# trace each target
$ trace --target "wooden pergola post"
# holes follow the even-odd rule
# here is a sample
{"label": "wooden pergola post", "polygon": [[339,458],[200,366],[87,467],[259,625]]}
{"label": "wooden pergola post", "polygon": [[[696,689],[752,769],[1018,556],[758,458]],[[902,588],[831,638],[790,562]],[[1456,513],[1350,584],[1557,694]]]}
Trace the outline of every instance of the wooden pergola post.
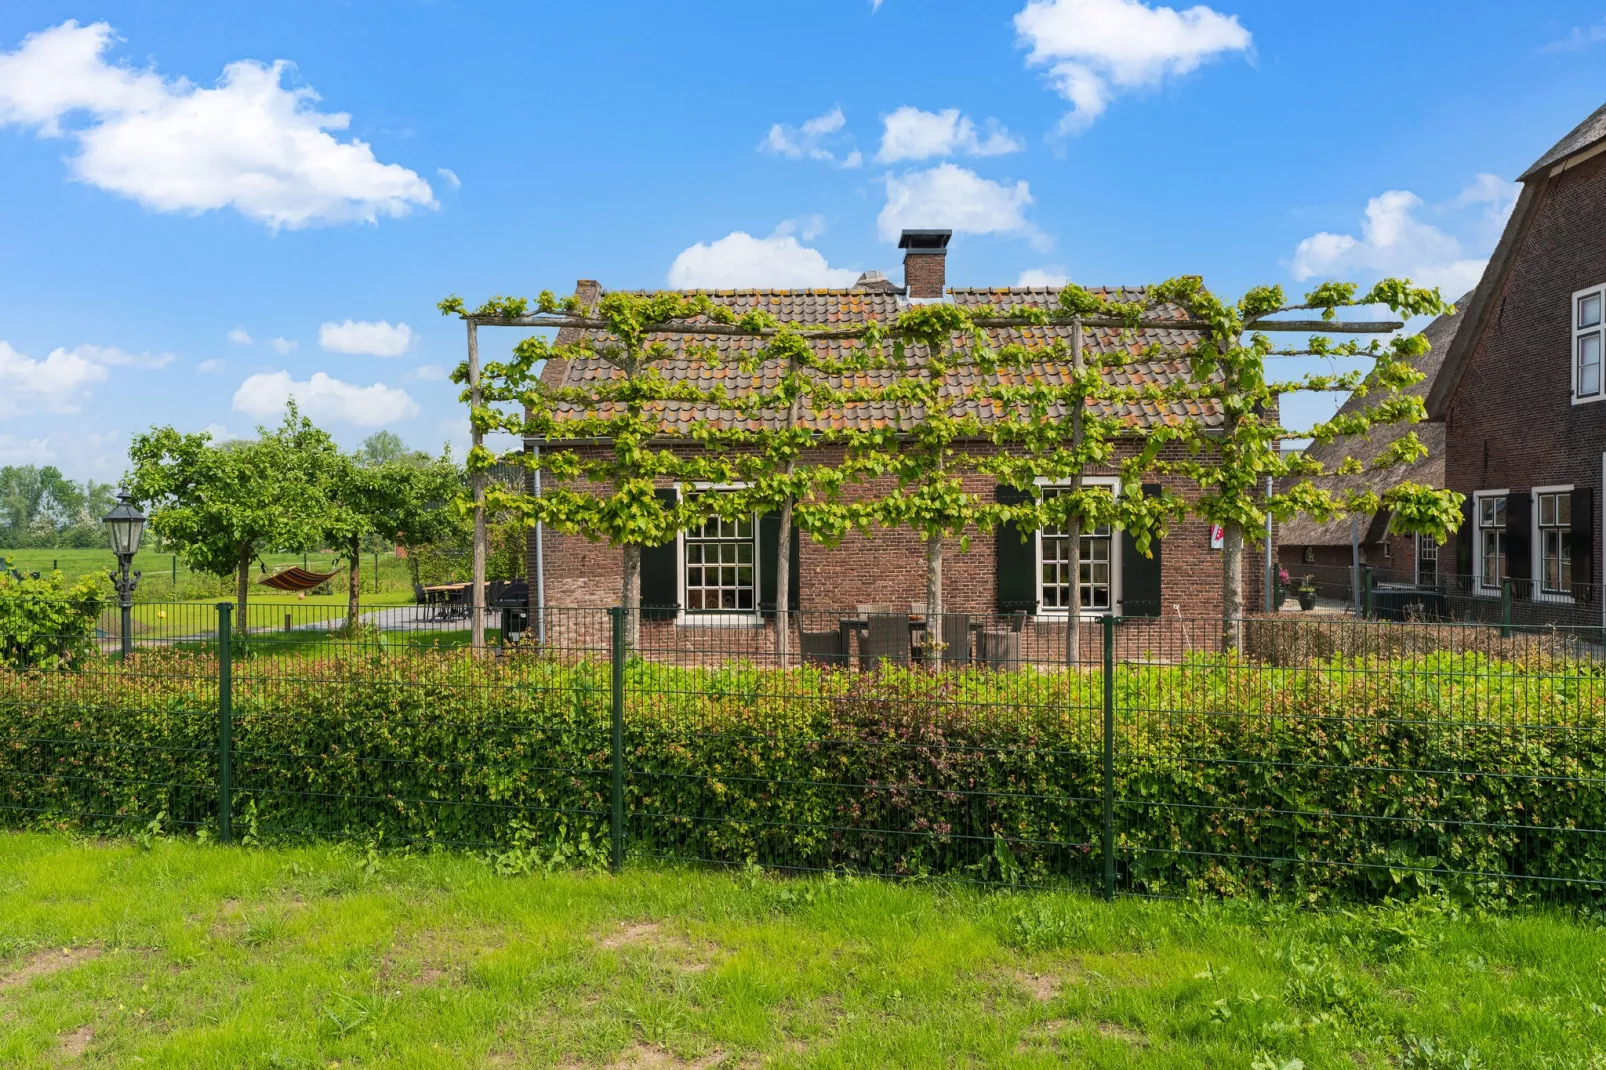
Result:
{"label": "wooden pergola post", "polygon": [[[485,478],[483,472],[477,469],[471,475],[474,511],[471,594],[471,647],[477,652],[485,649],[485,590],[487,545],[488,539],[485,506]],[[467,321],[467,356],[472,412],[477,412],[482,403],[477,335],[477,325],[473,319]],[[477,454],[483,443],[483,435],[477,423],[471,420],[471,456]]]}

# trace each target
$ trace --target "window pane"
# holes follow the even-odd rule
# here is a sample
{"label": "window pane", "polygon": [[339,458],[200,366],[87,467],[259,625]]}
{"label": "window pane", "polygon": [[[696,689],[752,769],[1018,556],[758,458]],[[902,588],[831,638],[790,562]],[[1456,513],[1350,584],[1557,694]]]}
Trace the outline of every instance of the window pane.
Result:
{"label": "window pane", "polygon": [[1582,328],[1601,324],[1602,302],[1600,293],[1594,293],[1578,298],[1577,327]]}
{"label": "window pane", "polygon": [[1553,526],[1556,522],[1556,496],[1552,494],[1541,494],[1539,498],[1539,523],[1543,526]]}
{"label": "window pane", "polygon": [[1577,341],[1578,349],[1577,390],[1578,396],[1585,397],[1599,394],[1601,387],[1601,336],[1598,332],[1579,336]]}
{"label": "window pane", "polygon": [[1502,528],[1506,525],[1506,496],[1499,496],[1494,499],[1494,512],[1493,527]]}
{"label": "window pane", "polygon": [[754,523],[749,519],[726,520],[711,516],[696,529],[688,530],[684,538],[685,578],[684,605],[690,611],[752,611],[756,606]]}
{"label": "window pane", "polygon": [[1495,498],[1480,498],[1479,513],[1479,520],[1480,526],[1487,527],[1492,526],[1494,522],[1494,510]]}
{"label": "window pane", "polygon": [[1571,519],[1570,512],[1570,504],[1571,494],[1569,492],[1555,495],[1557,504],[1556,510],[1557,516],[1556,523],[1562,526],[1570,526]]}

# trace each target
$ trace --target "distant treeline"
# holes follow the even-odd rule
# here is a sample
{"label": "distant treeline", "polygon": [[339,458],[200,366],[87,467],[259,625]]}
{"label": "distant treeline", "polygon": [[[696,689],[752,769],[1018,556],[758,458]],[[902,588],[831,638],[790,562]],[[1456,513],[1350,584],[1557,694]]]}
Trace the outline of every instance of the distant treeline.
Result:
{"label": "distant treeline", "polygon": [[115,504],[115,485],[88,480],[81,483],[68,479],[54,466],[0,466],[0,546],[11,548],[93,548],[109,546],[102,519]]}

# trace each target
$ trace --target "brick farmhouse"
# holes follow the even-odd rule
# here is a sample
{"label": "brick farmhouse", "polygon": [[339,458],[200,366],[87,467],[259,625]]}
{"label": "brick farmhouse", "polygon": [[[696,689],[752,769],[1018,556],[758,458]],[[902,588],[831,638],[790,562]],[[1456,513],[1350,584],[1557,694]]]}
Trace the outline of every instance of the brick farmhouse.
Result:
{"label": "brick farmhouse", "polygon": [[[953,545],[944,562],[944,600],[949,613],[1027,612],[1041,623],[1079,607],[1084,616],[1220,618],[1222,553],[1212,547],[1210,525],[1191,518],[1176,525],[1143,556],[1119,530],[1085,533],[1078,548],[1050,531],[1023,538],[1009,527],[987,536],[975,532],[967,553]],[[770,515],[742,525],[712,523],[642,554],[642,602],[650,617],[688,627],[719,622],[761,626],[775,608],[778,519]],[[890,322],[912,302],[946,301],[974,310],[1056,302],[1057,291],[1044,288],[949,289],[945,278],[949,231],[909,231],[903,236],[905,285],[900,288],[877,273],[867,273],[846,289],[716,291],[708,296],[740,314],[757,307],[805,325]],[[792,539],[791,607],[804,613],[850,611],[869,604],[912,609],[924,603],[924,543],[908,528],[850,535],[831,548],[803,536]],[[583,537],[546,532],[540,544],[548,607],[596,607],[618,605],[622,571],[621,550]],[[1089,355],[1119,347],[1135,353],[1156,340],[1172,351],[1198,341],[1192,331],[1148,329],[1121,338],[1119,331],[1089,329],[1083,333]],[[541,377],[547,386],[577,386],[616,374],[602,360],[550,360]],[[1199,420],[1216,427],[1221,417],[1207,405],[1189,401],[1165,407],[1133,405],[1123,414],[1140,421]],[[1181,361],[1138,361],[1106,374],[1122,383],[1167,382],[1188,372]],[[728,389],[741,389],[735,368],[674,359],[657,366],[665,377],[721,378]],[[991,331],[993,345],[1019,341],[1031,347],[1069,336],[1068,326]],[[845,412],[809,414],[816,422],[885,420],[888,414],[860,404]],[[997,501],[1017,492],[975,474],[966,476],[967,489]],[[667,403],[664,418],[689,421],[722,417]],[[1169,478],[1145,483],[1146,494],[1162,487],[1187,498],[1197,490]],[[1258,606],[1260,570],[1246,563],[1246,604]],[[964,408],[966,384],[964,373],[949,380],[954,406]],[[589,303],[601,296],[599,284],[582,279],[577,293]],[[532,444],[608,452],[609,445],[552,442]],[[699,340],[724,346],[752,346],[753,339],[725,337]],[[847,488],[843,495],[882,493],[892,487],[888,484]],[[582,332],[571,327],[560,332],[559,343],[577,342]],[[772,366],[756,373],[754,388],[779,372]],[[1067,370],[1045,365],[1038,372],[1050,381]],[[1117,476],[1111,471],[1088,471],[1089,483]],[[537,540],[531,535],[531,575],[536,574]],[[824,448],[815,463],[836,461]],[[994,448],[986,441],[970,445],[976,451]]]}
{"label": "brick farmhouse", "polygon": [[1606,345],[1606,224],[1606,107],[1602,107],[1557,143],[1520,177],[1522,189],[1492,258],[1470,300],[1427,399],[1431,417],[1444,423],[1445,485],[1467,496],[1453,567],[1460,587],[1475,598],[1497,602],[1507,584],[1522,617],[1542,610],[1573,623],[1602,623],[1598,587],[1602,560],[1600,506],[1606,451],[1606,383],[1603,379],[1603,349]]}

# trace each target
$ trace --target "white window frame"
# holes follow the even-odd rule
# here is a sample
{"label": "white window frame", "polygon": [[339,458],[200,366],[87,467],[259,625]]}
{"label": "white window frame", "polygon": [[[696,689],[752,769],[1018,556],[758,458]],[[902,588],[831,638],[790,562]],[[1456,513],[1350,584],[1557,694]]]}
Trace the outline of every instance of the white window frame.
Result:
{"label": "white window frame", "polygon": [[[1089,610],[1080,614],[1082,620],[1097,620],[1109,615],[1118,614],[1122,596],[1121,549],[1120,537],[1122,530],[1118,525],[1111,525],[1110,595],[1110,607],[1106,610]],[[1069,616],[1069,608],[1046,608],[1043,601],[1043,532],[1039,528],[1034,534],[1034,593],[1038,616],[1048,618],[1063,618]],[[1108,488],[1113,496],[1119,496],[1121,487],[1120,478],[1101,476],[1083,476],[1082,483],[1083,488],[1100,487]],[[1072,481],[1039,477],[1034,480],[1040,495],[1043,488],[1069,488]],[[1080,568],[1078,555],[1077,573],[1079,602],[1079,586]]]}
{"label": "white window frame", "polygon": [[1423,574],[1422,565],[1424,548],[1431,546],[1434,556],[1435,569],[1434,573],[1436,585],[1441,577],[1439,569],[1441,563],[1440,554],[1444,548],[1443,544],[1428,536],[1417,534],[1413,565],[1413,584],[1421,587]]}
{"label": "white window frame", "polygon": [[[1597,285],[1575,292],[1572,296],[1569,314],[1571,329],[1569,336],[1569,363],[1571,400],[1574,405],[1591,403],[1606,400],[1606,285]],[[1580,395],[1579,382],[1581,366],[1579,360],[1579,339],[1591,333],[1601,337],[1601,363],[1598,373],[1598,389],[1591,395]],[[1578,311],[1580,299],[1591,296],[1601,297],[1602,321],[1591,327],[1580,327],[1578,323]]]}
{"label": "white window frame", "polygon": [[[1574,599],[1570,592],[1548,592],[1543,589],[1543,547],[1541,543],[1540,505],[1539,498],[1540,494],[1559,493],[1572,493],[1575,489],[1573,484],[1535,487],[1530,492],[1531,529],[1530,533],[1531,547],[1532,593],[1534,600],[1572,605]],[[1572,526],[1569,521],[1569,532]]]}
{"label": "white window frame", "polygon": [[[677,602],[681,603],[675,622],[680,626],[746,628],[762,627],[764,623],[761,607],[762,583],[762,541],[760,537],[760,517],[756,512],[753,516],[754,568],[754,610],[750,613],[738,610],[691,610],[684,605],[686,592],[686,530],[677,531],[676,548],[676,586]],[[708,492],[736,491],[748,488],[746,484],[717,484],[700,482],[691,484],[697,491]]]}
{"label": "white window frame", "polygon": [[1492,585],[1486,583],[1483,571],[1484,557],[1482,546],[1481,503],[1485,498],[1507,497],[1507,524],[1505,528],[1508,536],[1507,549],[1507,566],[1509,570],[1509,490],[1484,490],[1474,492],[1474,506],[1471,521],[1473,525],[1473,559],[1472,563],[1475,592],[1486,595],[1497,596],[1502,592],[1499,581]]}

